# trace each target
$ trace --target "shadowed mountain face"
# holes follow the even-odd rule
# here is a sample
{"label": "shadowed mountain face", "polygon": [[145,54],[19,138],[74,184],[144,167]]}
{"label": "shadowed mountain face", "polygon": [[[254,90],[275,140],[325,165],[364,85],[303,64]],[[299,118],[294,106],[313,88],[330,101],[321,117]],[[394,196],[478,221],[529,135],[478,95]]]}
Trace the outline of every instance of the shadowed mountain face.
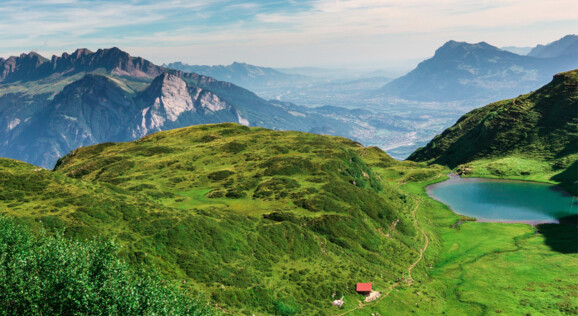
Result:
{"label": "shadowed mountain face", "polygon": [[547,83],[553,75],[560,72],[578,68],[578,58],[574,55],[558,55],[554,58],[541,58],[526,56],[521,56],[495,47],[484,42],[473,44],[463,42],[449,41],[437,50],[433,57],[419,64],[416,69],[384,86],[379,92],[380,95],[418,101],[449,101],[466,100],[490,102],[497,99],[514,97],[518,95],[535,89]]}
{"label": "shadowed mountain face", "polygon": [[332,126],[332,131],[339,136],[352,136],[351,127],[325,114],[308,113],[289,103],[282,104],[265,101],[249,91],[230,83],[216,80],[206,76],[159,67],[139,57],[133,57],[117,48],[94,51],[83,49],[48,60],[37,54],[32,53],[0,60],[0,156],[21,160],[48,168],[52,167],[58,158],[78,147],[113,141],[130,141],[154,132],[198,124],[233,122],[245,125],[266,127],[271,129],[308,131],[321,129],[325,126]]}

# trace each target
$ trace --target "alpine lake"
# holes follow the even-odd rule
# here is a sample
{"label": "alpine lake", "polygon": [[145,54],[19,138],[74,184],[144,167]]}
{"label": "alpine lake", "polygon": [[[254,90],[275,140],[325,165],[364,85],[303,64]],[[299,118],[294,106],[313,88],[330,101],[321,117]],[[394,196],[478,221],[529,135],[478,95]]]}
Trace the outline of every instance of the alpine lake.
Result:
{"label": "alpine lake", "polygon": [[456,175],[450,175],[450,179],[427,187],[427,195],[447,205],[456,213],[475,218],[479,221],[486,222],[503,222],[536,224],[545,223],[558,223],[562,220],[576,216],[578,212],[578,199],[571,196],[561,189],[550,184],[524,181],[477,178],[462,178]]}

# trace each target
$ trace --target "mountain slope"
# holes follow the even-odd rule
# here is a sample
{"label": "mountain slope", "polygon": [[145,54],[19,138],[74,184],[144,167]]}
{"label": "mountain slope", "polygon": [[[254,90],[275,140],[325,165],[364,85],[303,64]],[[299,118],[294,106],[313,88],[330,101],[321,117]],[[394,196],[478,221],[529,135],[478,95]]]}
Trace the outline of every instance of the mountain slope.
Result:
{"label": "mountain slope", "polygon": [[571,56],[578,59],[578,35],[568,35],[558,40],[553,42],[546,45],[538,45],[529,52],[527,56],[542,58],[554,58],[558,57]]}
{"label": "mountain slope", "polygon": [[415,161],[425,161],[447,165],[454,168],[462,164],[472,165],[496,175],[505,174],[523,176],[530,176],[534,173],[544,173],[556,181],[564,183],[568,187],[573,187],[578,177],[575,171],[578,157],[578,106],[578,69],[573,71],[557,74],[551,82],[533,93],[527,94],[514,99],[500,101],[472,111],[463,116],[451,127],[436,137],[426,146],[415,151],[408,159]]}
{"label": "mountain slope", "polygon": [[375,288],[386,289],[418,257],[423,235],[415,228],[411,211],[416,203],[393,185],[381,181],[364,157],[388,166],[403,165],[376,148],[364,148],[347,139],[294,132],[281,132],[230,124],[198,126],[156,133],[135,142],[103,144],[81,148],[62,158],[54,171],[41,170],[23,163],[0,159],[0,179],[3,189],[0,204],[4,212],[30,222],[41,219],[49,228],[67,227],[67,234],[81,238],[101,234],[115,236],[124,247],[122,252],[130,261],[160,265],[166,273],[187,282],[186,286],[211,294],[214,301],[231,313],[300,314],[332,313],[336,310],[329,303],[334,295],[347,295],[350,306],[356,305],[355,282],[372,281]]}
{"label": "mountain slope", "polygon": [[475,44],[470,44],[462,42],[449,41],[437,50],[432,58],[424,61],[408,74],[389,83],[380,90],[379,94],[391,97],[422,101],[444,101],[471,100],[475,102],[488,102],[498,99],[512,97],[535,89],[547,83],[553,75],[559,72],[571,70],[578,67],[578,59],[574,56],[566,56],[554,58],[538,58],[518,55],[500,49],[483,42]]}
{"label": "mountain slope", "polygon": [[337,135],[353,137],[354,127],[329,116],[304,111],[290,104],[281,105],[263,100],[251,92],[228,82],[223,82],[203,75],[162,68],[138,57],[133,57],[117,48],[91,52],[84,49],[49,60],[33,53],[0,61],[0,69],[5,69],[0,80],[0,156],[21,160],[51,169],[58,158],[78,147],[105,142],[134,140],[153,132],[198,124],[232,122],[275,129],[309,131],[332,125]]}

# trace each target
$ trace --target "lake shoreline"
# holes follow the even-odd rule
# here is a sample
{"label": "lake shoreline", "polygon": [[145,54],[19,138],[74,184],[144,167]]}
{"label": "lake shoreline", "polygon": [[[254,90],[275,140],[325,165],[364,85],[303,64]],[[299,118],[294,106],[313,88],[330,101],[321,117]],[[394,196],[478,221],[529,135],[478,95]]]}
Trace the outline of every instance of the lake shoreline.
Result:
{"label": "lake shoreline", "polygon": [[[573,216],[577,212],[572,212],[574,208],[576,198],[561,187],[551,183],[515,179],[499,178],[467,177],[462,177],[455,173],[450,173],[447,180],[431,184],[425,187],[426,194],[431,198],[445,205],[453,212],[458,215],[474,218],[474,222],[515,224],[517,223],[535,226],[542,224],[560,224],[560,218],[567,216]],[[513,215],[509,214],[510,218],[498,218],[476,214],[476,212],[480,212],[480,205],[475,205],[481,203],[479,199],[475,198],[466,199],[468,203],[474,203],[467,207],[468,211],[464,211],[463,199],[452,197],[448,197],[447,191],[441,195],[434,193],[436,189],[459,185],[462,190],[462,184],[471,186],[479,183],[480,185],[493,186],[500,186],[503,184],[511,186],[513,184],[530,185],[543,186],[552,191],[563,199],[571,198],[570,212],[557,213],[565,216],[559,217],[547,210],[537,208],[529,212],[525,209],[520,216],[534,215],[538,214],[538,218],[527,219],[519,219],[511,218]],[[506,194],[506,206],[497,204],[491,201],[486,205],[484,210],[486,213],[492,213],[494,207],[508,207],[518,211],[529,206],[519,205],[508,199],[512,198]],[[495,198],[487,190],[482,190],[485,197]],[[499,195],[504,194],[501,189],[493,193]],[[454,199],[453,203],[447,199]],[[551,217],[549,218],[539,218],[540,217]],[[456,195],[465,194],[463,192]],[[537,187],[532,188],[534,191]],[[500,198],[504,199],[504,195]]]}

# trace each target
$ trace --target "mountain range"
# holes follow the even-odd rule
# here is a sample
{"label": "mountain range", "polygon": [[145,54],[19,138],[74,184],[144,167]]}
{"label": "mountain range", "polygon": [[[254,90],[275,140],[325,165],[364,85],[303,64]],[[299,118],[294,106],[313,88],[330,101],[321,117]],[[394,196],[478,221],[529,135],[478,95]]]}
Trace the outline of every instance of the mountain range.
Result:
{"label": "mountain range", "polygon": [[528,56],[522,56],[503,50],[484,42],[473,44],[463,42],[449,41],[437,50],[433,57],[422,62],[413,70],[407,74],[389,83],[379,90],[376,94],[385,97],[421,101],[436,101],[440,102],[465,101],[472,103],[486,103],[505,98],[510,98],[534,90],[547,83],[554,74],[578,68],[578,61],[576,47],[578,36],[570,35],[544,46],[539,46],[532,50]]}
{"label": "mountain range", "polygon": [[323,131],[328,130],[337,135],[354,137],[356,127],[324,114],[317,114],[289,103],[269,102],[260,98],[253,93],[231,83],[219,81],[207,76],[160,67],[140,57],[133,57],[117,48],[94,51],[83,49],[48,60],[35,53],[0,60],[0,120],[0,156],[22,160],[45,167],[52,167],[58,158],[78,147],[112,141],[129,141],[157,131],[198,124],[225,122],[236,122],[244,125],[259,126],[282,130]]}
{"label": "mountain range", "polygon": [[227,81],[248,89],[254,92],[262,98],[294,103],[305,107],[336,106],[351,108],[365,107],[364,94],[380,87],[392,80],[392,72],[380,70],[370,71],[363,71],[348,69],[317,68],[313,67],[289,68],[270,68],[235,62],[230,65],[203,66],[185,64],[181,62],[174,62],[165,66],[187,72],[192,72],[213,77],[219,80]]}

